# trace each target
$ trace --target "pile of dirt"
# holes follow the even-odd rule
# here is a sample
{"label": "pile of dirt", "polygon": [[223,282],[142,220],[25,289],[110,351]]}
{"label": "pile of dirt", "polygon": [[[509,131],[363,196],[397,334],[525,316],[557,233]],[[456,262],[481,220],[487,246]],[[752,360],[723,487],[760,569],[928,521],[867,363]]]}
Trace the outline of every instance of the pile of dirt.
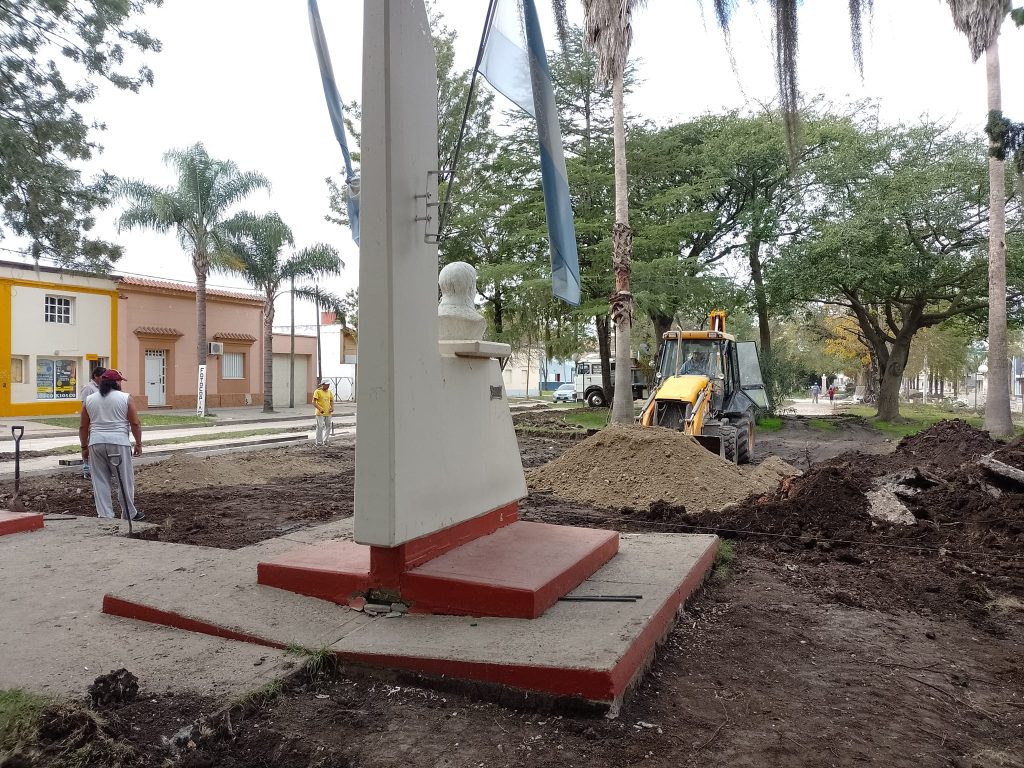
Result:
{"label": "pile of dirt", "polygon": [[950,469],[958,467],[967,461],[972,461],[998,448],[999,444],[985,432],[969,425],[966,421],[958,419],[939,422],[928,429],[900,441],[895,452],[896,458],[908,466],[918,464],[945,469]]}
{"label": "pile of dirt", "polygon": [[612,425],[581,442],[544,466],[529,472],[528,479],[531,489],[550,492],[562,498],[605,507],[644,507],[657,502],[666,502],[695,513],[721,509],[754,494],[763,493],[777,486],[781,477],[798,474],[796,469],[778,459],[770,460],[754,468],[741,468],[724,461],[689,437],[673,430]]}
{"label": "pile of dirt", "polygon": [[[869,593],[877,607],[904,605],[947,613],[964,613],[990,629],[991,610],[1010,597],[1015,605],[1024,594],[1024,486],[993,474],[977,461],[997,445],[984,433],[962,422],[944,422],[900,443],[893,455],[880,457],[851,453],[812,467],[805,475],[785,481],[778,490],[701,518],[680,518],[685,522],[750,542],[765,553],[795,555],[816,562],[835,560],[858,566],[880,580]],[[870,513],[872,491],[884,487],[904,507],[909,524],[882,520]],[[665,518],[665,509],[651,511]]]}
{"label": "pile of dirt", "polygon": [[993,458],[1020,470],[1024,470],[1024,437],[1021,437],[995,452]]}

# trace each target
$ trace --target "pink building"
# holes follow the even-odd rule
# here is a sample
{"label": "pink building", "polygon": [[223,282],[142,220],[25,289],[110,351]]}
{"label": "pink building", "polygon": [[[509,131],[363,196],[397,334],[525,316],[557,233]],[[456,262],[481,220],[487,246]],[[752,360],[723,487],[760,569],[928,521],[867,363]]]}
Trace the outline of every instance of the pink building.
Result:
{"label": "pink building", "polygon": [[[117,316],[119,368],[128,380],[125,389],[131,392],[139,409],[169,408],[190,409],[196,406],[198,373],[196,347],[195,287],[190,284],[135,277],[122,277],[117,281],[119,310]],[[207,363],[207,408],[263,405],[262,297],[253,292],[207,289],[207,342],[212,344]],[[295,372],[296,406],[311,403],[315,385],[316,337],[296,336]],[[290,401],[290,336],[276,333],[272,339],[274,407],[287,407]]]}
{"label": "pink building", "polygon": [[[140,408],[195,408],[198,375],[196,347],[195,286],[138,277],[123,277],[118,281],[119,301],[118,326],[121,371],[129,381],[126,386]],[[207,404],[211,409],[262,403],[262,298],[252,292],[207,289],[207,340],[222,345],[222,353],[208,356]]]}

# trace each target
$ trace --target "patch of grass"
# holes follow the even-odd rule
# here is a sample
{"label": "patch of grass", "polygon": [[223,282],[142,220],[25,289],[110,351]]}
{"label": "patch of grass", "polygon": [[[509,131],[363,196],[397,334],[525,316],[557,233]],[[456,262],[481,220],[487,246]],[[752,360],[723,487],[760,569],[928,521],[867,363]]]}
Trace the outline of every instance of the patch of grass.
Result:
{"label": "patch of grass", "polygon": [[291,645],[286,650],[287,654],[302,657],[304,661],[303,666],[308,676],[312,679],[332,676],[337,671],[338,663],[337,656],[326,646],[314,650],[296,645]]}
{"label": "patch of grass", "polygon": [[838,426],[835,421],[829,419],[815,418],[809,420],[808,424],[811,429],[830,432],[838,430]]}
{"label": "patch of grass", "polygon": [[[142,426],[190,425],[215,424],[215,419],[191,415],[155,414],[144,413],[139,415]],[[64,416],[33,419],[33,421],[53,426],[77,429],[79,425],[79,416]]]}
{"label": "patch of grass", "polygon": [[256,709],[261,709],[265,707],[275,700],[284,691],[284,681],[277,679],[267,683],[246,695],[243,699],[241,703],[244,707]]}
{"label": "patch of grass", "polygon": [[736,558],[736,552],[734,543],[729,540],[720,538],[718,547],[713,564],[711,578],[716,583],[721,584],[728,580],[731,575],[731,570]]}
{"label": "patch of grass", "polygon": [[49,702],[44,698],[20,689],[0,690],[0,755],[12,751],[17,745],[30,737],[35,732],[41,714]]}
{"label": "patch of grass", "polygon": [[958,411],[952,412],[932,405],[900,403],[900,419],[896,421],[884,421],[877,419],[875,407],[868,405],[853,405],[844,412],[864,417],[871,426],[896,438],[902,438],[916,434],[941,421],[952,419],[961,419],[979,429],[983,427],[983,416],[970,411]]}
{"label": "patch of grass", "polygon": [[590,429],[601,429],[607,426],[610,416],[610,411],[606,409],[595,410],[589,409],[580,409],[563,415],[563,420],[568,424]]}
{"label": "patch of grass", "polygon": [[783,425],[783,421],[781,417],[775,416],[762,415],[757,418],[756,425],[757,429],[766,432],[776,431],[781,429]]}
{"label": "patch of grass", "polygon": [[112,735],[103,717],[86,706],[74,703],[60,703],[17,689],[0,691],[0,756],[4,765],[46,766],[50,768],[92,768],[96,766],[107,768],[125,768],[139,764],[138,755],[130,744]]}
{"label": "patch of grass", "polygon": [[[255,436],[286,433],[295,431],[295,427],[279,427],[275,428],[267,428],[184,436],[144,441],[144,447],[201,442],[224,439],[234,439]],[[54,449],[40,455],[52,455],[75,454],[80,453],[80,448],[75,444]]]}

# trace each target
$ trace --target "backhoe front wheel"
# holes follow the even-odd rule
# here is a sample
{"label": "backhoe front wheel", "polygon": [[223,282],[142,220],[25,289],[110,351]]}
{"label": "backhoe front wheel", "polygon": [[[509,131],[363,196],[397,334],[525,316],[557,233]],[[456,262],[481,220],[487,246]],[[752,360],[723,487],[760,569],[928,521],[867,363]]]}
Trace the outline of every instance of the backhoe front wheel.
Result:
{"label": "backhoe front wheel", "polygon": [[737,463],[742,464],[752,463],[754,455],[754,420],[749,416],[745,416],[738,421],[736,426],[737,436]]}
{"label": "backhoe front wheel", "polygon": [[729,425],[723,425],[719,428],[723,447],[724,457],[728,462],[738,463],[737,444],[737,428]]}

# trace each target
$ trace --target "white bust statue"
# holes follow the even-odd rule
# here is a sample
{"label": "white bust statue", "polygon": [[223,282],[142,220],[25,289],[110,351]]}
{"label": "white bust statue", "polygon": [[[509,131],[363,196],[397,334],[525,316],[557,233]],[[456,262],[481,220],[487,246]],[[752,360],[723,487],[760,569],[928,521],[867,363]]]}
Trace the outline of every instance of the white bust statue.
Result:
{"label": "white bust statue", "polygon": [[442,268],[438,280],[441,296],[438,309],[439,340],[446,341],[462,340],[477,341],[482,340],[486,325],[486,319],[475,309],[476,285],[477,273],[473,266],[465,262],[454,262]]}

